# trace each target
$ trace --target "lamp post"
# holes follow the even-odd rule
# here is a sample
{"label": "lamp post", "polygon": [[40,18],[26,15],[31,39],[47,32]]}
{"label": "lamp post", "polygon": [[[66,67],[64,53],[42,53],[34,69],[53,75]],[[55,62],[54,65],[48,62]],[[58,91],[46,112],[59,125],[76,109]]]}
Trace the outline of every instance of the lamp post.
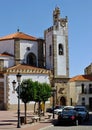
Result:
{"label": "lamp post", "polygon": [[16,88],[15,90],[16,84],[15,80],[14,79],[12,83],[13,85],[13,90],[18,92],[18,119],[17,128],[18,128],[22,127],[20,125],[20,86],[21,78],[21,74],[19,72],[16,76],[18,84],[17,90]]}
{"label": "lamp post", "polygon": [[54,113],[55,101],[55,97],[56,89],[52,89],[53,102],[53,120],[55,117]]}
{"label": "lamp post", "polygon": [[[26,87],[27,89],[28,83],[26,82],[23,83],[24,87],[24,91],[26,92]],[[26,120],[26,101],[25,104],[25,125],[27,121]],[[22,89],[22,91],[23,91],[23,90]]]}

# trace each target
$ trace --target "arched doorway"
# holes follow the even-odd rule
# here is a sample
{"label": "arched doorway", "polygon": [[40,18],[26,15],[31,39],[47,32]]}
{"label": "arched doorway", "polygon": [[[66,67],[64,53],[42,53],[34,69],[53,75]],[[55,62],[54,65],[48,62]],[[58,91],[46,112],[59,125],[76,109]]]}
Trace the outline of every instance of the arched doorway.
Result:
{"label": "arched doorway", "polygon": [[33,53],[29,53],[27,56],[27,64],[32,66],[36,66],[36,57]]}
{"label": "arched doorway", "polygon": [[66,99],[63,95],[60,99],[60,105],[65,106],[66,104]]}

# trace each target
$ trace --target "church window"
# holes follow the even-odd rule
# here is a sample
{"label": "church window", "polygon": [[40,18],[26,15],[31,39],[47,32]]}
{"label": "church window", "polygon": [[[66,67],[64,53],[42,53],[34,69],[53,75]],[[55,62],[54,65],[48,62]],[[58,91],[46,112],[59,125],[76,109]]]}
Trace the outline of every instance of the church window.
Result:
{"label": "church window", "polygon": [[63,55],[64,51],[63,53],[63,45],[61,44],[60,43],[58,47],[59,53],[59,55]]}
{"label": "church window", "polygon": [[49,49],[49,56],[53,55],[52,54],[52,48],[50,44]]}
{"label": "church window", "polygon": [[32,66],[36,66],[36,57],[33,53],[29,53],[27,56],[27,64]]}
{"label": "church window", "polygon": [[26,50],[29,51],[30,51],[30,47],[27,47]]}

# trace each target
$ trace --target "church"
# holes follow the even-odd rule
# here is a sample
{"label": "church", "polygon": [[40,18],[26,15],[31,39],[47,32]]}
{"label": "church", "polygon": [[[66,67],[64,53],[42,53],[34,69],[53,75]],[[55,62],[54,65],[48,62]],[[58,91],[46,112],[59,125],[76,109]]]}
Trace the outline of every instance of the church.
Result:
{"label": "church", "polygon": [[[52,26],[45,30],[44,33],[44,38],[39,38],[23,33],[25,32],[21,32],[20,33],[19,28],[16,33],[10,34],[6,36],[2,37],[0,37],[0,110],[4,110],[12,109],[16,108],[18,103],[17,100],[17,94],[13,92],[13,89],[12,82],[14,80],[17,82],[16,76],[18,72],[22,75],[21,78],[21,83],[23,79],[32,79],[33,81],[44,82],[51,84],[52,88],[55,88],[56,90],[55,100],[55,104],[66,105],[68,105],[70,101],[68,98],[68,88],[67,83],[69,80],[69,61],[68,34],[68,18],[66,17],[64,18],[60,17],[60,8],[56,7],[53,12],[53,22]],[[22,105],[22,100],[21,103]]]}

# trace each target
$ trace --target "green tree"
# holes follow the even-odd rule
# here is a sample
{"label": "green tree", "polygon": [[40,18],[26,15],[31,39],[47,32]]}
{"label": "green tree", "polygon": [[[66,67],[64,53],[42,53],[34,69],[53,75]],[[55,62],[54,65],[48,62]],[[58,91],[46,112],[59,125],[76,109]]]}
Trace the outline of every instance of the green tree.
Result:
{"label": "green tree", "polygon": [[[31,101],[35,101],[35,103],[38,102],[38,114],[40,117],[41,107],[41,102],[44,102],[44,106],[45,104],[45,103],[48,99],[49,98],[51,97],[51,88],[49,84],[45,83],[40,83],[37,81],[35,81],[35,82],[30,79],[25,79],[27,80],[23,80],[20,86],[20,91],[21,89],[20,94],[20,99],[24,102],[25,114],[25,124],[26,122],[26,112],[27,108],[26,104]],[[35,104],[34,106],[34,112],[35,110]]]}
{"label": "green tree", "polygon": [[[35,93],[34,100],[36,102],[38,102],[38,108],[39,106],[38,110],[38,114],[40,117],[41,107],[41,102],[43,102],[45,107],[45,102],[49,99],[48,98],[52,97],[51,96],[51,86],[49,84],[45,83],[43,83],[35,82],[34,89]],[[44,112],[44,111],[43,110],[43,112]]]}
{"label": "green tree", "polygon": [[32,95],[32,90],[33,84],[32,80],[28,79],[27,80],[23,80],[20,86],[20,99],[24,102],[25,114],[25,125],[26,123],[26,117],[27,105],[26,104],[31,101],[33,100]]}
{"label": "green tree", "polygon": [[45,102],[48,101],[48,100],[51,96],[51,86],[50,85],[46,83],[42,83],[42,99],[44,106],[43,113],[44,115],[45,109]]}

